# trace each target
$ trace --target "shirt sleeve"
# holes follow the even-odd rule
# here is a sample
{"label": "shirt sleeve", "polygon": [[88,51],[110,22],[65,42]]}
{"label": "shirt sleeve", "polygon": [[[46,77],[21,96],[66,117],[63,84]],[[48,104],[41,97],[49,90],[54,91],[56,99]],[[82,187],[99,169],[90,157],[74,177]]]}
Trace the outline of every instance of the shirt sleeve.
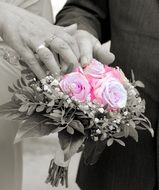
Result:
{"label": "shirt sleeve", "polygon": [[58,14],[56,18],[56,24],[64,26],[67,26],[71,24],[77,23],[78,25],[78,29],[86,30],[98,38],[103,42],[109,41],[110,37],[110,27],[109,20],[108,1],[106,0],[68,0],[63,8]]}
{"label": "shirt sleeve", "polygon": [[53,14],[52,9],[51,0],[0,0],[0,2],[4,2],[9,3],[22,8],[27,10],[33,13],[43,17],[50,21],[52,24],[53,22]]}

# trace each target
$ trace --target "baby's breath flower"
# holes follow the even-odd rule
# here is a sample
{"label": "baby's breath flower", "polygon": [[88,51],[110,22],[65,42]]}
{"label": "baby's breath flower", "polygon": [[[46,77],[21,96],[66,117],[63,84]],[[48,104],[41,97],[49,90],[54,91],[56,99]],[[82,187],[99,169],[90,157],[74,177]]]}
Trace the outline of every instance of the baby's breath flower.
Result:
{"label": "baby's breath flower", "polygon": [[69,104],[73,101],[69,98],[67,100],[68,105]]}
{"label": "baby's breath flower", "polygon": [[101,134],[102,133],[100,129],[97,129],[96,132],[97,134]]}
{"label": "baby's breath flower", "polygon": [[62,98],[64,94],[63,92],[58,92],[58,95]]}
{"label": "baby's breath flower", "polygon": [[127,116],[128,115],[128,111],[125,111],[124,114],[124,116]]}
{"label": "baby's breath flower", "polygon": [[44,86],[46,83],[46,79],[44,77],[42,80],[41,78],[41,82]]}
{"label": "baby's breath flower", "polygon": [[46,85],[44,85],[43,89],[44,87],[44,91],[48,91],[49,89],[50,88]]}
{"label": "baby's breath flower", "polygon": [[58,93],[60,90],[60,88],[56,87],[55,89]]}
{"label": "baby's breath flower", "polygon": [[114,128],[111,124],[109,127],[110,130],[113,130]]}
{"label": "baby's breath flower", "polygon": [[96,117],[94,121],[97,123],[99,123],[99,119],[97,118]]}
{"label": "baby's breath flower", "polygon": [[54,79],[51,83],[51,86],[58,86],[59,85],[59,81],[55,79],[55,81]]}
{"label": "baby's breath flower", "polygon": [[104,113],[104,109],[102,108],[98,108],[98,110],[100,113]]}
{"label": "baby's breath flower", "polygon": [[37,85],[36,89],[39,93],[40,92],[43,90],[38,86]]}
{"label": "baby's breath flower", "polygon": [[83,105],[83,110],[88,111],[89,110],[89,106],[87,105]]}

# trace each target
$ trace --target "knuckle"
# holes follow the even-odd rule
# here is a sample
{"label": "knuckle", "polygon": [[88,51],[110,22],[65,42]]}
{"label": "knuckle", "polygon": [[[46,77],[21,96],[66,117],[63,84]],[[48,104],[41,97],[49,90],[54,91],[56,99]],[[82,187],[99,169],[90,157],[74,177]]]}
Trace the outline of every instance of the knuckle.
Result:
{"label": "knuckle", "polygon": [[68,49],[68,48],[67,44],[62,42],[62,43],[59,44],[59,49],[63,50]]}
{"label": "knuckle", "polygon": [[36,60],[33,56],[27,55],[25,58],[25,62],[31,67],[33,67],[37,64]]}
{"label": "knuckle", "polygon": [[44,54],[43,57],[43,61],[49,61],[50,60],[52,56],[51,53],[48,52]]}

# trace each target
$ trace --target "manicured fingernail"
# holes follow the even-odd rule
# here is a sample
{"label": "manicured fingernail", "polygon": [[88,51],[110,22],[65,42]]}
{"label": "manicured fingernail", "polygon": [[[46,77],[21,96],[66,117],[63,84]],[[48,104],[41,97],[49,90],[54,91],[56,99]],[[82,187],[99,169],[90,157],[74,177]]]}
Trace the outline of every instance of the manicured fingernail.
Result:
{"label": "manicured fingernail", "polygon": [[87,66],[89,63],[89,59],[86,57],[82,57],[81,59],[81,63],[83,67]]}

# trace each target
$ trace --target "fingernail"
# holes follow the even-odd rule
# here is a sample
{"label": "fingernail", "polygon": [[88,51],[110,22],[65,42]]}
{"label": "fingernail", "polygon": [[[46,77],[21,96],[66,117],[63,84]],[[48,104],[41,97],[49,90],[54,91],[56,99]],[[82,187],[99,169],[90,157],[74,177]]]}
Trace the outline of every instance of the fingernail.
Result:
{"label": "fingernail", "polygon": [[89,63],[89,59],[86,57],[82,57],[81,59],[81,63],[83,67],[87,66]]}

